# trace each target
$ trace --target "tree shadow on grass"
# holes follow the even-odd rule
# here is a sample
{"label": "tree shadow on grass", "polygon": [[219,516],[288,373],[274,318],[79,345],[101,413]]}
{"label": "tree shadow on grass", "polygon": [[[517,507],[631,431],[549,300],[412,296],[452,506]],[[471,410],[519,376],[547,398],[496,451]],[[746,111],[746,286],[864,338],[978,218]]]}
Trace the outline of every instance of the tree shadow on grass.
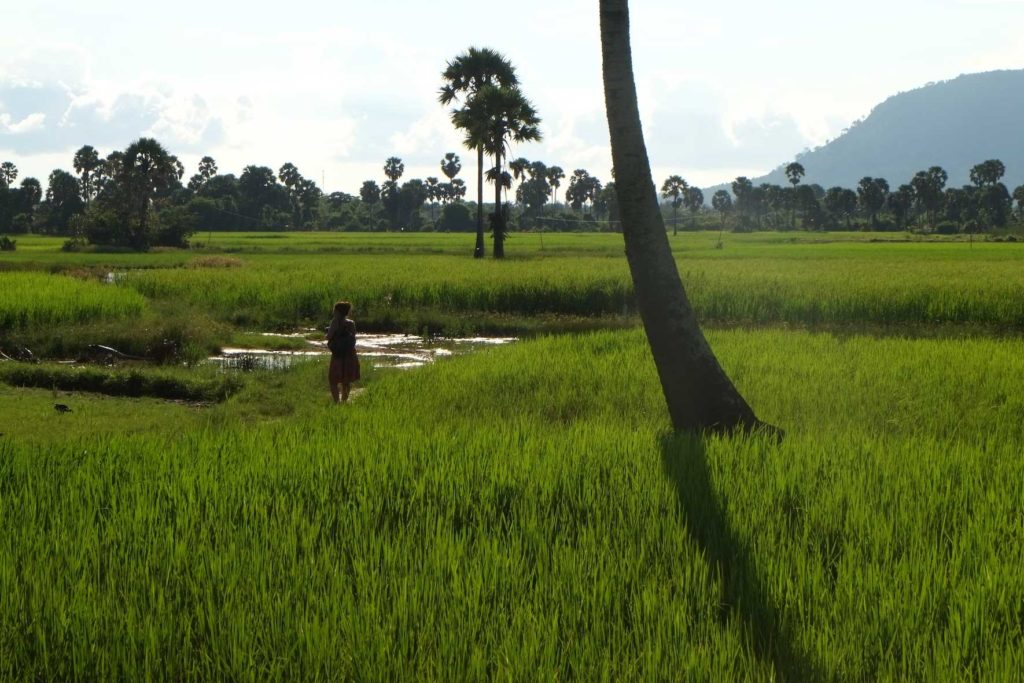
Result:
{"label": "tree shadow on grass", "polygon": [[723,623],[733,619],[739,622],[757,657],[772,664],[779,679],[785,681],[822,681],[828,678],[816,664],[793,646],[792,637],[782,623],[782,611],[772,600],[759,578],[751,551],[730,526],[725,511],[713,488],[703,439],[698,436],[683,434],[668,434],[661,439],[662,468],[674,488],[687,528],[722,583],[723,597],[719,615]]}

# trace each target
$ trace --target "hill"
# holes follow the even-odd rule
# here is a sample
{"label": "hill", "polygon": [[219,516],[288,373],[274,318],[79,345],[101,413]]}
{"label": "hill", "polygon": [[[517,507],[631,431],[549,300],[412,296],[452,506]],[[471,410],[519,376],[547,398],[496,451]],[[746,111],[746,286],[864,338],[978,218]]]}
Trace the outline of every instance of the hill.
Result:
{"label": "hill", "polygon": [[[948,186],[968,185],[971,166],[988,159],[1001,159],[1007,170],[1003,181],[1011,190],[1024,183],[1024,135],[1022,129],[1024,106],[1024,70],[1005,70],[958,76],[952,80],[928,84],[920,88],[892,96],[874,108],[866,118],[853,124],[843,135],[825,145],[796,157],[807,171],[803,183],[817,183],[826,188],[836,185],[853,188],[863,176],[886,178],[892,187],[908,182],[917,171],[937,165],[949,172]],[[766,182],[785,185],[784,163],[766,176],[752,179],[755,185]],[[724,186],[711,188],[707,196]]]}

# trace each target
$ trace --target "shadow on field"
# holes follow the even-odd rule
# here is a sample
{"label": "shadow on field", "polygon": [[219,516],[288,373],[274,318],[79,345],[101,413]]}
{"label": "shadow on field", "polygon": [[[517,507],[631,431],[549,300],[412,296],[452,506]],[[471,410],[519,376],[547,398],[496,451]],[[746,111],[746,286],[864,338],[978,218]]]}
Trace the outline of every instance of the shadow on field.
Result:
{"label": "shadow on field", "polygon": [[781,611],[772,601],[759,580],[751,552],[730,527],[725,511],[715,493],[711,479],[703,440],[692,435],[670,435],[662,437],[661,449],[663,470],[675,489],[686,527],[711,565],[715,576],[721,580],[723,593],[719,616],[723,623],[733,619],[738,620],[756,655],[763,660],[772,663],[778,677],[785,681],[819,681],[827,679],[816,665],[795,649],[781,624]]}

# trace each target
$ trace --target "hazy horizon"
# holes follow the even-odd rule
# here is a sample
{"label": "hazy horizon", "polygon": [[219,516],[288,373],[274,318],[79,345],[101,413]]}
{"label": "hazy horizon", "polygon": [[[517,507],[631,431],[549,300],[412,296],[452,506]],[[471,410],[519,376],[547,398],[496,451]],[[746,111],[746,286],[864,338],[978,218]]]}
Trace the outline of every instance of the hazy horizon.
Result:
{"label": "hazy horizon", "polygon": [[[545,141],[513,148],[512,155],[589,171],[607,182],[610,165],[601,86],[597,5],[591,2],[522,3],[502,14],[499,33],[492,13],[473,13],[474,5],[464,0],[428,7],[385,0],[371,4],[308,2],[282,6],[258,1],[241,10],[187,0],[173,7],[139,8],[121,0],[98,0],[85,6],[59,1],[42,8],[23,5],[4,10],[10,41],[0,72],[0,160],[14,161],[22,175],[45,179],[53,168],[70,169],[74,150],[89,143],[104,155],[143,135],[155,136],[193,172],[200,156],[214,156],[222,172],[238,173],[249,163],[277,168],[289,161],[327,190],[355,193],[364,179],[383,180],[383,159],[397,155],[405,161],[406,178],[440,176],[439,161],[448,150],[460,153],[470,197],[475,195],[475,157],[465,150],[436,97],[444,62],[472,45],[493,47],[507,55],[517,67],[524,91],[539,109]],[[870,0],[850,9],[797,0],[766,5],[740,1],[726,14],[695,5],[653,1],[632,4],[634,65],[655,179],[674,173],[705,187],[743,174],[759,176],[804,150],[823,144],[891,95],[965,73],[1024,67],[1024,43],[1017,34],[1024,16],[1021,0],[950,0],[893,4]]]}

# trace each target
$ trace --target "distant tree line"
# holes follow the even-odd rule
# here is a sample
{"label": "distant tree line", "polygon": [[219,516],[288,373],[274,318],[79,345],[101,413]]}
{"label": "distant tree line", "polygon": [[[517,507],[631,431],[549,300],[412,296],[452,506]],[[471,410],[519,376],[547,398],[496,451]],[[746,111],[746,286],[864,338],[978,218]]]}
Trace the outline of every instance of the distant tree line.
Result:
{"label": "distant tree line", "polygon": [[[461,158],[448,151],[439,162],[439,175],[403,180],[405,163],[394,155],[383,162],[383,179],[364,181],[356,196],[341,192],[326,194],[289,161],[275,171],[267,166],[247,165],[238,176],[220,172],[214,159],[205,155],[188,181],[182,163],[153,138],[142,138],[104,156],[86,144],[72,158],[73,173],[58,168],[49,175],[46,191],[35,177],[21,178],[13,162],[0,162],[0,235],[34,233],[68,236],[68,249],[90,244],[144,250],[154,246],[186,246],[195,230],[476,231],[476,257],[484,254],[484,214],[487,209],[495,257],[502,257],[508,230],[569,231],[620,230],[615,183],[604,183],[582,167],[568,174],[559,166],[521,157],[508,160],[510,144],[540,140],[539,117],[520,89],[514,66],[501,54],[486,48],[471,48],[451,61],[443,72],[439,101],[451,106],[451,123],[464,134],[464,145],[477,154],[478,201],[467,201]],[[806,170],[796,161],[784,169],[790,185],[755,184],[738,176],[728,190],[719,190],[710,197],[675,174],[661,185],[662,211],[673,231],[713,227],[739,230],[917,230],[941,233],[974,233],[1006,227],[1015,214],[1024,221],[1024,185],[1011,192],[1001,181],[1006,169],[1000,160],[987,160],[972,168],[970,186],[947,188],[948,173],[939,166],[930,167],[894,189],[885,178],[863,177],[855,189],[802,183]],[[484,179],[494,186],[493,202],[483,201]],[[15,242],[5,237],[0,247],[13,250]],[[483,168],[487,155],[494,159],[491,168]]]}
{"label": "distant tree line", "polygon": [[[947,186],[948,174],[942,167],[935,166],[917,173],[906,183],[893,188],[885,178],[863,177],[855,188],[833,187],[826,189],[816,184],[802,184],[806,169],[798,162],[790,163],[785,170],[790,186],[763,184],[756,186],[746,177],[738,177],[731,183],[731,191],[719,190],[711,198],[710,212],[717,214],[719,228],[731,227],[738,231],[763,230],[914,230],[939,234],[977,233],[1006,228],[1013,220],[1024,221],[1024,185],[1011,191],[1001,182],[1006,170],[1002,161],[992,159],[975,165],[970,172],[971,184],[959,188]],[[670,176],[662,186],[661,195],[672,212],[671,223],[677,227],[677,210],[684,205],[691,213],[689,227],[696,227],[696,215],[704,210],[703,199],[678,176]]]}

